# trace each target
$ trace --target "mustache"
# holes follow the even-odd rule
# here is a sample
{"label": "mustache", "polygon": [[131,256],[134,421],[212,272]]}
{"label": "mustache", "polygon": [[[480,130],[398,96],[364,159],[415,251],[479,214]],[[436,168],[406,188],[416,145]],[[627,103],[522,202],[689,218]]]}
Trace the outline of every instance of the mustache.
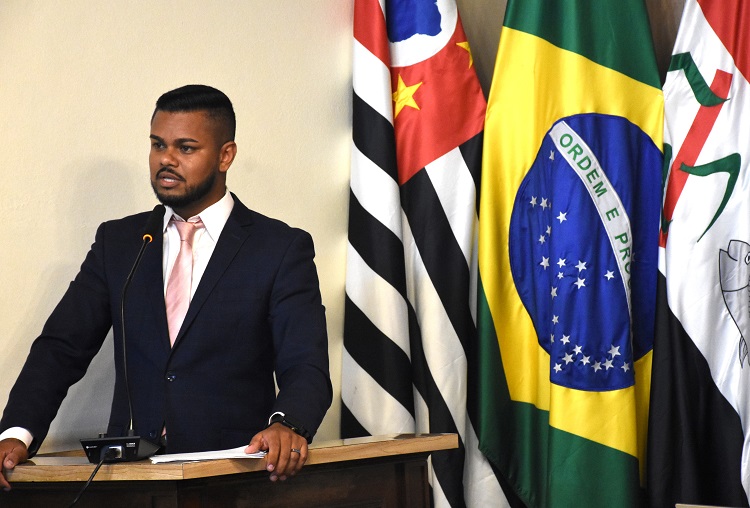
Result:
{"label": "mustache", "polygon": [[157,178],[163,174],[165,173],[170,175],[176,179],[179,180],[184,181],[184,179],[181,175],[177,174],[174,170],[169,167],[163,167],[157,172],[156,176]]}

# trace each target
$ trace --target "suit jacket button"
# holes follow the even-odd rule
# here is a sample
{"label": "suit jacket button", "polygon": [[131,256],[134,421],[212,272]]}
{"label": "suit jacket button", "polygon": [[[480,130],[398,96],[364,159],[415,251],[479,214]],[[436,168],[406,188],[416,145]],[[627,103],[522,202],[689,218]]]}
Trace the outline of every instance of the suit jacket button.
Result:
{"label": "suit jacket button", "polygon": [[157,433],[155,430],[153,430],[149,432],[149,437],[153,439],[154,438],[156,437]]}
{"label": "suit jacket button", "polygon": [[166,379],[167,381],[172,382],[176,379],[176,375],[174,373],[170,372],[169,371],[166,375]]}

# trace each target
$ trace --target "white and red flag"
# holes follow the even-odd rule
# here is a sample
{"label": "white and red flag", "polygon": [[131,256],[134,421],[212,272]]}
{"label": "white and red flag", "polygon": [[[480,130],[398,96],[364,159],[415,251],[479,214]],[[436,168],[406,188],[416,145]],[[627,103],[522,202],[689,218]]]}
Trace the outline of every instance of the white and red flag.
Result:
{"label": "white and red flag", "polygon": [[750,4],[742,0],[687,0],[664,87],[665,105],[665,147],[664,192],[660,244],[659,304],[654,352],[648,458],[648,489],[652,506],[672,506],[676,503],[747,506],[750,489],[750,360],[747,349],[750,338],[750,102]]}

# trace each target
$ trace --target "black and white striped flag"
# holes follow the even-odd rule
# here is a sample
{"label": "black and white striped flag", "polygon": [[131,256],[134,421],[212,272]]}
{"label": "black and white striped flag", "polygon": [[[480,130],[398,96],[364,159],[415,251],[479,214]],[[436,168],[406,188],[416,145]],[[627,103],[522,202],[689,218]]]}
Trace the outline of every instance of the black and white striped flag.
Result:
{"label": "black and white striped flag", "polygon": [[476,336],[476,275],[477,209],[485,103],[454,0],[399,2],[355,0],[353,68],[353,137],[342,381],[342,437],[406,433],[458,433],[460,448],[431,455],[431,481],[435,506],[503,506],[507,503],[491,467],[477,449],[476,436],[467,414],[467,355]]}

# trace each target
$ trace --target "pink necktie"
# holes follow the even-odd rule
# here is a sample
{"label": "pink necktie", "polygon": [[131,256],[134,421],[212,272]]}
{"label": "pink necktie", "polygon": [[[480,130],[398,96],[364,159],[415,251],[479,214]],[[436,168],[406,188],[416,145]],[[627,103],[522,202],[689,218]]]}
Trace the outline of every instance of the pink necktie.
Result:
{"label": "pink necktie", "polygon": [[198,229],[204,226],[200,219],[194,222],[187,222],[174,218],[172,220],[178,230],[181,242],[180,249],[175,261],[167,286],[165,299],[170,340],[172,346],[181,327],[188,309],[191,297],[191,289],[193,262],[193,254],[192,245],[195,234]]}

